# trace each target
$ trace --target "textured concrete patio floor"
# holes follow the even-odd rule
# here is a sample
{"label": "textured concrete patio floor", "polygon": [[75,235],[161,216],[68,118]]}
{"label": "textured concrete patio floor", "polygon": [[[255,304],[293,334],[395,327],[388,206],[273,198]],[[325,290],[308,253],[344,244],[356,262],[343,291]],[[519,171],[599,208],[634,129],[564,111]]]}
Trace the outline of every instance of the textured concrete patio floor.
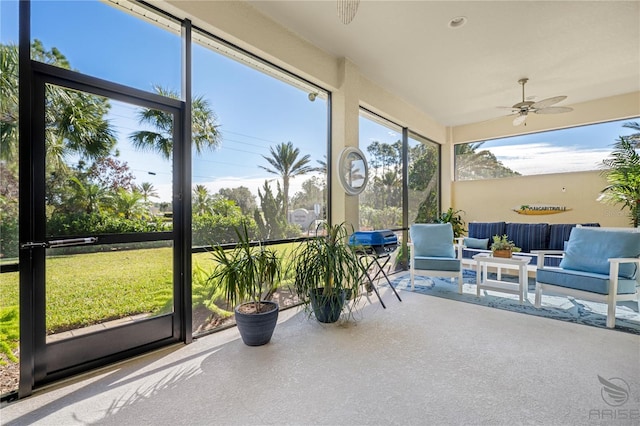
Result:
{"label": "textured concrete patio floor", "polygon": [[[240,341],[235,328],[126,362],[39,392],[33,396],[7,406],[0,411],[1,424],[37,424],[58,425],[97,424],[130,425],[203,425],[322,424],[326,425],[383,424],[586,424],[625,409],[627,415],[640,406],[640,336],[551,320],[402,291],[402,303],[386,288],[382,295],[388,309],[366,302],[355,324],[321,325],[301,312],[285,311],[269,345],[249,348]],[[606,404],[598,375],[606,379],[620,378],[629,386],[627,401],[616,408]],[[615,424],[638,424],[637,420],[619,421]]]}

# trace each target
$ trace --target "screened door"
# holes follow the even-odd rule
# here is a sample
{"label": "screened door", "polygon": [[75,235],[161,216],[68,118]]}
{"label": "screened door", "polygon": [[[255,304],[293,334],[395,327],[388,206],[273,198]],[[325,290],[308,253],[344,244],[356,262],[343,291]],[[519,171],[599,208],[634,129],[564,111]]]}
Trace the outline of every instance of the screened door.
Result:
{"label": "screened door", "polygon": [[181,228],[183,224],[182,203],[184,160],[178,149],[181,145],[183,103],[38,63],[34,65],[33,128],[31,147],[32,182],[21,187],[30,214],[21,215],[22,225],[30,230],[28,238],[21,242],[21,250],[29,253],[29,262],[22,263],[21,278],[30,282],[31,297],[23,297],[21,304],[23,326],[22,339],[29,338],[21,357],[21,363],[30,363],[32,370],[21,365],[21,385],[33,386],[147,350],[184,339],[185,249]]}

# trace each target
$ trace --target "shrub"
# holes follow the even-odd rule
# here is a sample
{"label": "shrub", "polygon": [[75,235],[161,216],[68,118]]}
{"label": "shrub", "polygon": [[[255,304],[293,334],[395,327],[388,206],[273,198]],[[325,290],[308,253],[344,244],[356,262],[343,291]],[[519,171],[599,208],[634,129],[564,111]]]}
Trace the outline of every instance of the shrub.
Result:
{"label": "shrub", "polygon": [[198,215],[193,218],[192,224],[193,240],[192,244],[195,246],[204,246],[236,242],[237,236],[235,229],[241,227],[243,222],[246,222],[249,234],[252,239],[256,239],[258,232],[258,228],[254,220],[247,216],[237,215],[239,216],[224,216],[213,214],[206,214],[204,215]]}

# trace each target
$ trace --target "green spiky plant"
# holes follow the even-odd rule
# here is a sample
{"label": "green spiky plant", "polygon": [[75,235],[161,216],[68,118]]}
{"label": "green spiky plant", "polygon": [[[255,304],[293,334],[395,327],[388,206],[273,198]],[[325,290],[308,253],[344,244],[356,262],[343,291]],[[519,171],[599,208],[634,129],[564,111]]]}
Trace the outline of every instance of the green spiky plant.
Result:
{"label": "green spiky plant", "polygon": [[[230,308],[240,304],[247,303],[253,313],[263,313],[267,307],[262,301],[270,299],[278,285],[281,273],[281,260],[276,252],[260,244],[252,245],[249,236],[247,224],[243,223],[240,229],[236,228],[238,242],[235,248],[226,250],[219,246],[215,246],[212,253],[216,265],[209,277],[209,281],[213,283],[212,291],[222,289],[226,301]],[[209,296],[214,297],[213,293]]]}
{"label": "green spiky plant", "polygon": [[350,233],[346,223],[325,227],[325,236],[309,239],[302,243],[293,253],[295,261],[295,282],[292,290],[307,306],[311,301],[312,293],[317,295],[328,304],[335,304],[337,308],[341,308],[340,304],[344,302],[345,297],[357,301],[359,296],[360,278],[363,272],[354,247],[347,244],[347,240],[353,229]]}

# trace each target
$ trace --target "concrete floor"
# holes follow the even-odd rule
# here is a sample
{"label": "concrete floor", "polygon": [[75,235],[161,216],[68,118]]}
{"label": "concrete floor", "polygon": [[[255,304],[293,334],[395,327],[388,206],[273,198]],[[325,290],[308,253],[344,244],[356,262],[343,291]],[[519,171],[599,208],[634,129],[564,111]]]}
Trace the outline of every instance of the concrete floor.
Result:
{"label": "concrete floor", "polygon": [[[382,294],[387,308],[365,302],[354,323],[323,325],[293,310],[283,312],[271,343],[262,347],[247,347],[240,341],[235,328],[202,338],[189,345],[177,345],[49,388],[0,409],[0,423],[8,425],[67,425],[90,424],[134,425],[265,425],[298,424],[302,425],[409,424],[599,424],[602,417],[609,423],[615,414],[615,424],[639,424],[640,415],[640,336],[557,321],[402,291],[402,303],[386,288]],[[598,376],[629,385],[628,400],[616,408],[607,404]]]}

